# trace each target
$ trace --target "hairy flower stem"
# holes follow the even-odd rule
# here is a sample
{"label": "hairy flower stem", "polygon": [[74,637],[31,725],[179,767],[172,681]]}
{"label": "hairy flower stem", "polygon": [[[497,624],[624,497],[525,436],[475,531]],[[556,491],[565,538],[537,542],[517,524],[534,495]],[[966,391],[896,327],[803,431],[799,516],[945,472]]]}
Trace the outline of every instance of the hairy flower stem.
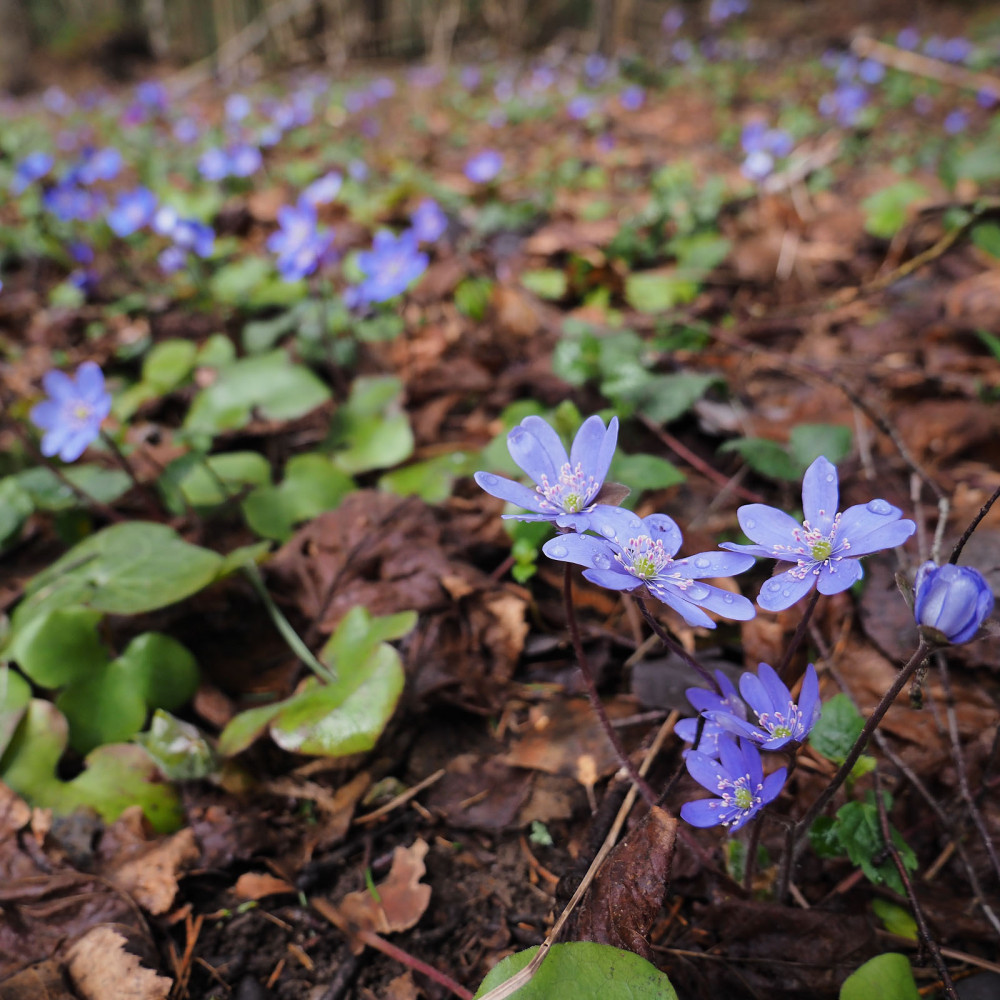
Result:
{"label": "hairy flower stem", "polygon": [[622,766],[643,797],[649,807],[653,807],[658,799],[648,784],[631,762],[606,712],[584,651],[572,597],[572,587],[571,566],[566,564],[564,576],[564,596],[567,624],[576,657],[589,699],[605,733],[616,753]]}
{"label": "hairy flower stem", "polygon": [[666,631],[650,612],[643,599],[639,598],[638,605],[643,616],[654,632],[664,645],[683,660],[704,679],[713,692],[723,698],[723,693],[717,680]]}
{"label": "hairy flower stem", "polygon": [[116,460],[138,491],[151,502],[154,509],[161,509],[160,499],[148,484],[140,481],[134,468],[113,438],[102,429],[99,435],[111,452]]}
{"label": "hairy flower stem", "polygon": [[794,654],[800,645],[804,637],[820,595],[819,590],[814,590],[806,607],[803,615],[776,671],[781,680],[791,688],[792,681],[787,674]]}
{"label": "hairy flower stem", "polygon": [[882,719],[914,672],[920,667],[934,648],[921,637],[918,647],[870,716],[846,758],[825,790],[821,793],[802,817],[796,822],[789,840],[790,849],[785,850],[778,885],[777,898],[782,901],[787,894],[793,864],[803,845],[803,839],[814,821],[848,777]]}

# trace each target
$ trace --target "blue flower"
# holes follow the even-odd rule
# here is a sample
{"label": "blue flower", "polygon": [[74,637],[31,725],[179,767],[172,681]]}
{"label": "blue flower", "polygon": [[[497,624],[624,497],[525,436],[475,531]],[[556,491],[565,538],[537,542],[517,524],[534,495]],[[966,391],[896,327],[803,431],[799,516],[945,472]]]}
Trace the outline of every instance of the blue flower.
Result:
{"label": "blue flower", "polygon": [[994,594],[982,574],[974,568],[947,564],[939,567],[929,560],[921,566],[916,576],[914,614],[919,626],[937,631],[951,644],[962,644],[973,638],[994,607]]}
{"label": "blue flower", "polygon": [[746,722],[745,717],[731,712],[727,708],[710,710],[706,715],[707,719],[733,734],[747,738],[765,750],[778,750],[790,744],[803,742],[819,718],[821,707],[815,665],[809,664],[805,673],[798,703],[794,701],[789,690],[771,666],[760,662],[757,675],[747,672],[740,678],[740,692],[757,717],[757,725]]}
{"label": "blue flower", "polygon": [[12,194],[17,195],[21,193],[34,182],[47,174],[52,168],[54,161],[52,155],[43,151],[34,151],[21,160],[15,168],[14,175],[10,188]]}
{"label": "blue flower", "polygon": [[339,172],[331,171],[311,182],[303,191],[300,197],[300,201],[304,201],[314,206],[330,203],[338,196],[343,183],[343,177]]}
{"label": "blue flower", "polygon": [[139,187],[131,191],[122,193],[118,198],[114,207],[107,214],[108,225],[116,235],[123,238],[129,236],[150,223],[156,210],[156,196],[146,187]]}
{"label": "blue flower", "polygon": [[427,255],[419,251],[416,234],[411,230],[406,230],[397,237],[389,230],[384,229],[375,234],[372,250],[359,253],[357,257],[358,267],[365,276],[365,281],[358,286],[358,292],[362,301],[366,303],[382,302],[401,294],[426,270],[429,260]]}
{"label": "blue flower", "polygon": [[902,544],[916,530],[913,520],[901,519],[901,511],[884,500],[876,499],[838,513],[838,480],[836,467],[821,455],[807,469],[803,479],[802,497],[804,521],[800,524],[784,512],[762,504],[745,505],[738,509],[739,523],[744,532],[755,544],[722,543],[725,549],[794,564],[765,583],[758,597],[759,606],[770,611],[780,611],[792,606],[816,586],[821,594],[832,595],[846,590],[864,575],[858,557]]}
{"label": "blue flower", "polygon": [[123,167],[123,159],[121,154],[114,146],[98,150],[90,150],[86,151],[80,162],[74,169],[74,175],[79,184],[88,185],[101,181],[109,181],[115,179]]}
{"label": "blue flower", "polygon": [[41,445],[42,454],[48,457],[58,454],[64,462],[74,462],[98,435],[101,424],[111,410],[111,396],[105,392],[104,378],[99,366],[92,362],[85,362],[78,368],[75,379],[59,371],[51,371],[43,377],[43,386],[50,397],[32,408],[29,419],[44,432]]}
{"label": "blue flower", "polygon": [[267,249],[278,254],[277,267],[285,281],[296,281],[315,271],[325,253],[329,250],[334,235],[317,229],[317,214],[314,205],[301,197],[296,206],[282,206],[278,211],[279,230],[270,235],[266,243]]}
{"label": "blue flower", "polygon": [[503,156],[495,150],[488,149],[474,155],[466,162],[464,170],[466,178],[475,183],[486,183],[493,180],[499,173],[503,165]]}
{"label": "blue flower", "polygon": [[724,733],[719,739],[719,759],[694,751],[690,752],[685,759],[686,767],[693,778],[705,788],[720,797],[692,801],[683,804],[680,813],[684,820],[696,827],[727,826],[735,832],[778,796],[786,780],[787,769],[783,767],[764,778],[760,753],[752,743],[742,740],[738,743],[730,736]]}
{"label": "blue flower", "polygon": [[644,586],[649,593],[676,611],[689,625],[715,629],[715,624],[703,608],[730,619],[748,620],[754,617],[755,611],[750,601],[743,597],[699,581],[703,579],[736,575],[753,565],[752,556],[718,551],[701,553],[681,559],[673,559],[682,541],[680,529],[668,515],[654,514],[642,518],[623,508],[598,504],[582,517],[557,517],[557,525],[591,530],[596,534],[563,534],[545,543],[542,550],[548,557],[585,566],[584,577],[597,585],[616,590],[630,591]]}
{"label": "blue flower", "polygon": [[423,199],[411,215],[411,224],[419,242],[426,243],[432,243],[438,240],[446,231],[448,224],[447,216],[435,200],[431,199]]}
{"label": "blue flower", "polygon": [[[715,670],[715,677],[723,693],[721,696],[713,691],[698,687],[689,688],[686,692],[687,699],[693,707],[705,716],[700,742],[691,749],[713,757],[718,757],[718,738],[727,730],[709,718],[708,713],[715,712],[725,713],[740,719],[746,719],[746,707],[729,678],[720,670]],[[676,735],[686,742],[693,744],[697,734],[699,718],[684,718],[675,723],[674,731]],[[692,751],[684,751],[685,756]]]}
{"label": "blue flower", "polygon": [[618,418],[613,416],[606,430],[601,417],[594,415],[584,421],[574,439],[569,455],[555,430],[540,416],[528,416],[508,434],[508,449],[515,462],[536,484],[535,490],[488,472],[477,472],[474,477],[478,485],[491,495],[525,508],[534,513],[503,516],[524,521],[559,521],[565,515],[580,515],[591,511],[602,489],[616,446],[618,430]]}

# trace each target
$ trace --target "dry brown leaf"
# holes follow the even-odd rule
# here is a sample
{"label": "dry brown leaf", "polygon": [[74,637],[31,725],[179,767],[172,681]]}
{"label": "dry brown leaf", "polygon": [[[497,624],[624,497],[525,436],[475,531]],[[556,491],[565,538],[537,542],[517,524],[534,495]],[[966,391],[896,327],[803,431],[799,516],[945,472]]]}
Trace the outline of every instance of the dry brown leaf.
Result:
{"label": "dry brown leaf", "polygon": [[0,986],[0,1000],[76,1000],[64,981],[60,964],[53,960],[45,960],[4,979]]}
{"label": "dry brown leaf", "polygon": [[0,782],[0,836],[9,837],[27,825],[31,819],[31,808],[14,791],[4,784]]}
{"label": "dry brown leaf", "polygon": [[427,908],[431,895],[431,886],[419,882],[425,872],[424,858],[429,847],[423,839],[417,839],[411,847],[396,847],[389,875],[377,887],[377,897],[368,890],[348,893],[338,908],[342,916],[355,927],[383,934],[407,930],[416,924]]}
{"label": "dry brown leaf", "polygon": [[419,990],[413,979],[412,972],[408,970],[389,982],[380,1000],[416,1000],[419,995]]}
{"label": "dry brown leaf", "polygon": [[68,950],[66,962],[67,970],[78,992],[89,1000],[166,1000],[172,987],[172,981],[143,966],[138,957],[125,950],[127,940],[120,932],[109,926],[94,927]]}
{"label": "dry brown leaf", "polygon": [[247,872],[240,876],[232,889],[241,900],[257,900],[269,896],[296,892],[296,888],[285,880],[266,873]]}

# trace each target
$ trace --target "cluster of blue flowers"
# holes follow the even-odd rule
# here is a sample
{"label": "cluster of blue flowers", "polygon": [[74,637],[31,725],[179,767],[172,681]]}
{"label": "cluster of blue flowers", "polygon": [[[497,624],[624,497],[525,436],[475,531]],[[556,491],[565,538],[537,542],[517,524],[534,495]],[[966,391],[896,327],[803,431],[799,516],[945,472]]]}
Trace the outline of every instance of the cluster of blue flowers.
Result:
{"label": "cluster of blue flowers", "polygon": [[[644,591],[675,610],[689,625],[716,628],[708,612],[733,620],[747,621],[757,613],[747,598],[704,581],[734,576],[748,570],[758,558],[776,559],[784,568],[763,585],[756,603],[768,611],[786,610],[815,588],[824,596],[843,592],[864,576],[859,557],[903,544],[915,531],[915,524],[885,500],[875,499],[840,511],[837,468],[822,455],[809,466],[803,478],[801,523],[782,511],[759,503],[738,508],[739,524],[753,544],[723,543],[720,550],[677,558],[683,539],[678,525],[667,514],[638,515],[613,503],[628,494],[626,488],[605,481],[617,443],[618,421],[592,416],[583,422],[568,453],[556,431],[542,418],[530,415],[508,434],[508,449],[516,464],[534,481],[534,489],[488,472],[476,472],[475,480],[484,491],[528,511],[503,516],[526,521],[550,521],[560,533],[542,547],[551,559],[584,566],[583,577],[600,586],[619,591]],[[787,773],[782,767],[765,777],[761,751],[794,751],[808,735],[820,714],[819,686],[814,665],[807,666],[797,703],[772,666],[761,662],[757,672],[742,675],[739,694],[725,675],[717,674],[720,694],[692,688],[687,695],[704,719],[678,722],[676,733],[692,744],[701,729],[698,745],[685,755],[689,774],[717,797],[685,803],[680,815],[693,825],[740,828],[780,793]],[[924,632],[943,642],[964,642],[973,637],[994,606],[992,591],[976,569],[927,563],[916,577],[915,617]]]}
{"label": "cluster of blue flowers", "polygon": [[745,126],[741,133],[741,145],[746,156],[740,170],[743,175],[753,181],[761,181],[773,172],[777,161],[787,157],[794,147],[794,141],[789,133],[783,129],[770,127],[761,119],[754,119]]}

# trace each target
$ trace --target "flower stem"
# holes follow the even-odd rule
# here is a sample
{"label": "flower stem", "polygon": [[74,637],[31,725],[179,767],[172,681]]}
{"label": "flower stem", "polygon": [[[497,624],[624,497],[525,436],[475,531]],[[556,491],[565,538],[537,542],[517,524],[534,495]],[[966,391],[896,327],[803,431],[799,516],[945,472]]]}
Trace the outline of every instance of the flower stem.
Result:
{"label": "flower stem", "polygon": [[584,651],[572,597],[572,587],[571,566],[567,563],[565,567],[564,580],[564,597],[568,629],[588,697],[604,731],[629,777],[642,795],[648,806],[653,807],[658,800],[649,785],[639,773],[629,758],[606,712]]}
{"label": "flower stem", "polygon": [[956,564],[966,543],[980,523],[1000,496],[1000,488],[999,486],[985,503],[966,529],[954,548],[949,558],[949,563]]}
{"label": "flower stem", "polygon": [[160,502],[159,498],[149,485],[140,481],[131,463],[121,450],[117,443],[103,428],[100,432],[101,438],[111,451],[117,462],[128,476],[132,483],[141,494],[152,502],[154,509],[160,509]]}
{"label": "flower stem", "polygon": [[791,688],[791,682],[787,675],[792,658],[804,638],[807,629],[820,595],[817,588],[812,594],[801,619],[776,671],[783,682]]}
{"label": "flower stem", "polygon": [[779,879],[778,900],[783,899],[787,892],[792,867],[795,859],[801,849],[803,836],[853,770],[854,766],[882,719],[914,672],[921,666],[934,648],[921,637],[918,647],[865,723],[862,730],[844,761],[825,790],[821,793],[802,817],[796,822],[790,839],[791,849],[786,850]]}
{"label": "flower stem", "polygon": [[654,632],[664,645],[678,656],[701,676],[715,693],[723,698],[723,693],[717,680],[666,631],[650,612],[643,599],[639,597],[638,605],[643,616]]}

